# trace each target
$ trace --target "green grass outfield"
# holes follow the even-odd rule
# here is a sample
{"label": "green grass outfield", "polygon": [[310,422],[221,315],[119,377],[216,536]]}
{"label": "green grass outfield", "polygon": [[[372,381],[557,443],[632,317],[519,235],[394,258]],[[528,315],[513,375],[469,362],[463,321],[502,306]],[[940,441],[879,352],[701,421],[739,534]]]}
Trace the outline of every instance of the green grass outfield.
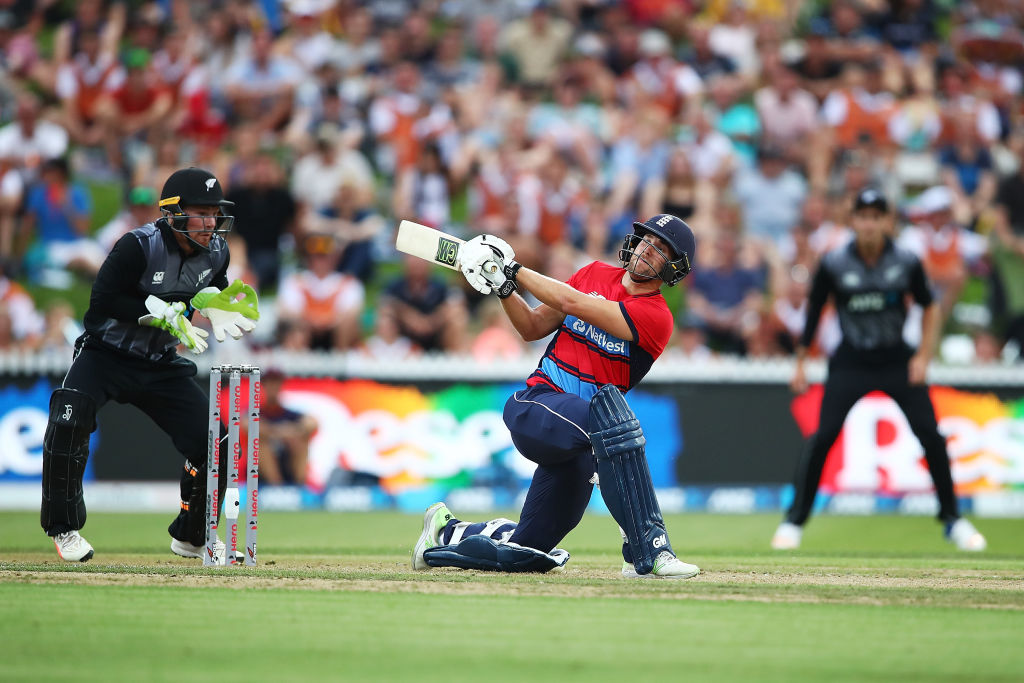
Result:
{"label": "green grass outfield", "polygon": [[938,524],[929,519],[898,517],[820,517],[811,522],[801,552],[776,554],[766,548],[778,517],[686,515],[667,519],[673,543],[680,556],[701,566],[705,572],[690,581],[629,581],[618,576],[617,532],[608,517],[590,516],[561,544],[574,556],[562,574],[504,575],[449,570],[412,573],[407,555],[420,530],[421,517],[394,513],[266,513],[260,517],[260,568],[207,570],[168,552],[167,515],[90,514],[86,534],[98,553],[91,563],[61,564],[32,513],[0,513],[0,681],[94,680],[113,681],[321,681],[599,681],[1021,681],[1024,677],[1024,521],[983,519],[977,524],[989,539],[990,551],[976,556],[958,553],[942,541]]}

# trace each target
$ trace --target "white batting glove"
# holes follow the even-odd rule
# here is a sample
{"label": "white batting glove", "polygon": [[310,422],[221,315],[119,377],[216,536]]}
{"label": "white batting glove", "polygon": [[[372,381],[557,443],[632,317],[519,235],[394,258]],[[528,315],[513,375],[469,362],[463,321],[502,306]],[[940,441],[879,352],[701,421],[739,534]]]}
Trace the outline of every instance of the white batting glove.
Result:
{"label": "white batting glove", "polygon": [[480,244],[488,247],[501,259],[501,263],[507,264],[513,261],[515,257],[514,251],[510,245],[500,238],[489,234],[484,234],[473,238],[466,243],[469,244]]}
{"label": "white batting glove", "polygon": [[471,241],[466,243],[460,248],[456,263],[469,284],[482,294],[490,294],[492,290],[504,283],[505,277],[502,271],[504,265],[500,258],[490,247],[475,241]]}

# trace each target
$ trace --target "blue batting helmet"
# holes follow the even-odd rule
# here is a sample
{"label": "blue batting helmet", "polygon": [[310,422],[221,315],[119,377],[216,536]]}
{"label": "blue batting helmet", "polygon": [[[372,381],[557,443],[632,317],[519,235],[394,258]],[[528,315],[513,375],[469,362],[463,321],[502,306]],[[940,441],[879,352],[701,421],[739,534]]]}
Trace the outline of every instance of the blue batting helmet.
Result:
{"label": "blue batting helmet", "polygon": [[619,257],[627,267],[637,246],[645,234],[650,233],[660,238],[668,244],[674,253],[675,259],[666,257],[666,262],[658,274],[663,281],[671,286],[679,282],[691,271],[695,253],[695,238],[691,229],[684,221],[670,214],[658,214],[643,222],[633,222],[634,233],[626,235],[619,253]]}

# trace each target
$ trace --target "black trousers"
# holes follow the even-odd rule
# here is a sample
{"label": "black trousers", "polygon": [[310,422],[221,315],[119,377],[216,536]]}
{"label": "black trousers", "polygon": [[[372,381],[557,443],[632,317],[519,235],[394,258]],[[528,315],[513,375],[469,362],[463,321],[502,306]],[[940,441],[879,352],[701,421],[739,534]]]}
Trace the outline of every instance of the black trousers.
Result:
{"label": "black trousers", "polygon": [[[205,509],[188,510],[192,489],[201,487],[205,494],[205,465],[207,461],[208,397],[195,379],[197,368],[191,361],[180,357],[169,363],[154,363],[103,349],[84,347],[78,352],[63,382],[63,388],[75,389],[91,396],[95,402],[97,412],[108,400],[133,405],[155,422],[158,427],[170,436],[175,447],[188,460],[182,472],[182,490],[183,500],[180,512],[168,531],[176,538],[199,545],[204,532]],[[148,457],[148,444],[137,444],[140,457]],[[52,535],[67,531],[71,528],[55,528],[46,531]]]}
{"label": "black trousers", "polygon": [[807,441],[797,466],[795,478],[795,498],[786,516],[788,522],[801,526],[807,521],[813,506],[827,454],[838,437],[847,414],[861,397],[874,390],[882,391],[891,397],[904,413],[913,432],[923,447],[928,468],[935,487],[940,507],[938,518],[947,524],[959,518],[958,505],[954,492],[945,438],[939,433],[934,411],[926,385],[911,385],[908,380],[908,367],[906,361],[883,365],[830,365],[821,406],[818,430]]}

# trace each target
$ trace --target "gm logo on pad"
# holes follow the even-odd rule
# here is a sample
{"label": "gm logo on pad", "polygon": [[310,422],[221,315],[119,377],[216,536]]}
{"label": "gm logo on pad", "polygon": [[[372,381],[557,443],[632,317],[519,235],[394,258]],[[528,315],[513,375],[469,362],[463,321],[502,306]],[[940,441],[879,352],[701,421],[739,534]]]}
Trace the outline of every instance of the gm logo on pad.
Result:
{"label": "gm logo on pad", "polygon": [[455,268],[459,247],[458,242],[443,238],[439,238],[435,261],[441,264],[444,264]]}

